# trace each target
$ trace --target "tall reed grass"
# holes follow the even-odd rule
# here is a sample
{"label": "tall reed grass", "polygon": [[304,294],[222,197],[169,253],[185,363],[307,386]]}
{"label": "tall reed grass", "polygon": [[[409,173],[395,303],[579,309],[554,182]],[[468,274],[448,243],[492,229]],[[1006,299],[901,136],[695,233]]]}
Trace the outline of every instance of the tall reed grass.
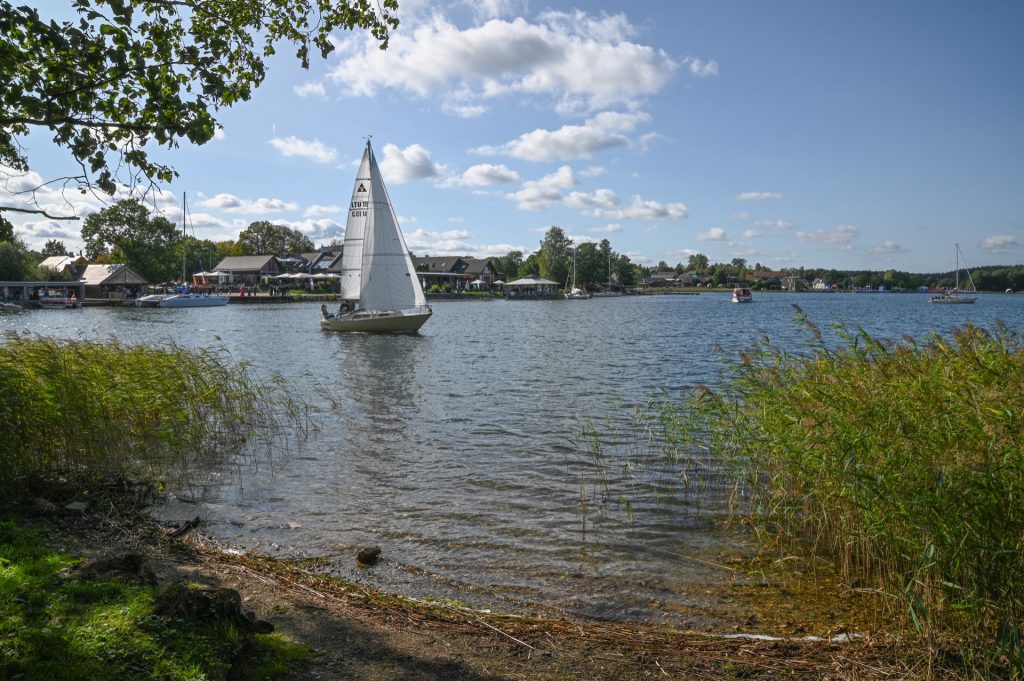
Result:
{"label": "tall reed grass", "polygon": [[899,605],[916,628],[962,658],[973,674],[1024,673],[1021,624],[1024,620],[1024,348],[1020,336],[1000,326],[989,332],[969,324],[952,331],[948,338],[935,334],[922,341],[887,342],[837,326],[842,342],[828,344],[819,330],[797,309],[798,320],[810,331],[810,351],[789,353],[765,340],[740,358],[720,390],[700,388],[688,402],[649,410],[648,420],[667,449],[710,450],[733,476],[737,491],[761,536],[770,544],[833,560],[851,586],[878,589]]}
{"label": "tall reed grass", "polygon": [[117,477],[161,481],[180,484],[202,476],[245,449],[277,442],[282,432],[302,431],[310,426],[305,406],[280,387],[280,377],[263,381],[252,375],[246,364],[233,361],[222,348],[185,349],[171,344],[165,347],[125,346],[116,341],[94,342],[8,334],[0,342],[0,485],[16,491],[56,477],[70,481]]}

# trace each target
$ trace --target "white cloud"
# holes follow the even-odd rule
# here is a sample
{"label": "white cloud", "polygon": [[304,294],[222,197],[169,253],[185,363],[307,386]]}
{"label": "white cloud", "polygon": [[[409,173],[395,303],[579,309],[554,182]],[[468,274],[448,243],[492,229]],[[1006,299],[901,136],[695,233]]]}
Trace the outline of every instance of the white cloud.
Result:
{"label": "white cloud", "polygon": [[696,236],[697,240],[702,241],[726,241],[728,238],[724,229],[717,227],[712,227],[707,231]]}
{"label": "white cloud", "polygon": [[590,157],[593,153],[612,147],[629,145],[626,134],[634,131],[637,126],[650,120],[650,116],[643,112],[602,112],[587,120],[581,125],[566,125],[556,130],[536,129],[501,145],[476,148],[475,152],[486,155],[503,154],[526,160],[539,161],[555,161]]}
{"label": "white cloud", "polygon": [[580,171],[579,174],[584,177],[590,178],[599,176],[604,174],[607,172],[605,168],[600,166],[592,166]]}
{"label": "white cloud", "polygon": [[617,233],[623,231],[623,227],[616,223],[611,223],[602,227],[597,227],[590,230],[591,232],[596,233]]}
{"label": "white cloud", "polygon": [[684,204],[680,202],[664,204],[651,200],[644,200],[638,195],[634,195],[632,204],[627,208],[615,210],[599,209],[584,212],[589,216],[612,220],[629,219],[662,219],[666,218],[681,219],[688,217],[688,210]]}
{"label": "white cloud", "polygon": [[874,245],[870,249],[871,253],[880,255],[887,254],[893,254],[902,253],[906,251],[904,247],[890,240],[887,240]]}
{"label": "white cloud", "polygon": [[460,176],[453,177],[440,184],[445,187],[452,186],[491,186],[520,180],[520,175],[503,164],[496,165],[492,164],[477,164],[469,168]]}
{"label": "white cloud", "polygon": [[444,112],[466,119],[478,117],[487,112],[489,108],[485,106],[477,104],[462,104],[448,101],[443,103],[442,108]]}
{"label": "white cloud", "polygon": [[519,191],[505,195],[510,200],[515,201],[519,210],[534,211],[542,210],[558,203],[562,200],[561,190],[576,185],[577,181],[572,170],[569,166],[561,166],[558,170],[536,181],[530,181],[524,182]]}
{"label": "white cloud", "polygon": [[766,200],[782,199],[783,198],[781,194],[772,192],[744,192],[736,196],[737,200],[743,201]]}
{"label": "white cloud", "polygon": [[741,237],[748,239],[759,238],[763,235],[761,233],[754,230],[747,230],[742,233]]}
{"label": "white cloud", "polygon": [[272,138],[269,143],[282,154],[287,157],[296,156],[306,158],[322,163],[330,163],[336,160],[337,154],[335,149],[324,145],[317,139],[310,141],[303,140],[293,136],[285,138]]}
{"label": "white cloud", "polygon": [[201,201],[200,205],[206,208],[232,213],[259,214],[273,212],[290,212],[299,209],[297,204],[273,198],[261,198],[251,201],[226,193],[222,193]]}
{"label": "white cloud", "polygon": [[790,229],[794,227],[796,223],[780,220],[757,220],[753,223],[759,227],[777,229]]}
{"label": "white cloud", "polygon": [[383,158],[379,163],[382,174],[387,181],[400,184],[419,179],[428,179],[442,177],[446,171],[446,166],[433,163],[430,152],[419,144],[413,144],[403,149],[393,144],[386,144],[383,148]]}
{"label": "white cloud", "polygon": [[497,18],[525,13],[527,6],[526,0],[463,0],[462,4],[468,7],[473,13],[475,18],[479,21],[484,21]]}
{"label": "white cloud", "polygon": [[1021,245],[1016,236],[1003,235],[1001,236],[993,236],[985,238],[981,243],[981,248],[997,253],[1003,253],[1020,247]]}
{"label": "white cloud", "polygon": [[331,215],[340,213],[345,209],[341,206],[337,205],[323,205],[315,204],[312,205],[304,211],[304,217],[310,218],[325,215]]}
{"label": "white cloud", "polygon": [[803,232],[799,231],[795,233],[796,238],[802,242],[815,243],[838,244],[844,247],[848,247],[853,239],[857,237],[859,231],[855,226],[840,225],[830,229],[823,229],[812,232]]}
{"label": "white cloud", "polygon": [[719,75],[719,65],[716,61],[712,60],[705,61],[701,59],[688,57],[683,60],[683,65],[689,70],[691,74],[699,78],[703,79]]}
{"label": "white cloud", "polygon": [[[595,110],[620,105],[634,106],[636,101],[659,92],[681,67],[666,52],[629,41],[636,32],[624,14],[592,16],[580,11],[572,12],[545,12],[533,23],[521,17],[509,20],[493,19],[477,26],[461,29],[437,13],[421,25],[402,23],[412,29],[392,33],[388,50],[382,51],[369,36],[345,36],[348,55],[328,76],[349,95],[373,96],[379,88],[393,88],[444,101],[456,95],[464,106],[480,100],[506,96],[539,95],[558,99],[561,108]],[[505,4],[483,7],[484,14],[496,15]]]}
{"label": "white cloud", "polygon": [[326,97],[326,90],[322,82],[310,82],[299,85],[293,87],[294,92],[301,97],[313,96],[320,97]]}
{"label": "white cloud", "polygon": [[226,134],[222,126],[218,125],[215,130],[213,140],[218,141],[224,140],[226,138]]}
{"label": "white cloud", "polygon": [[564,200],[565,205],[571,208],[586,209],[613,209],[618,207],[621,203],[620,199],[614,191],[610,189],[599,189],[591,194],[580,192],[571,192]]}
{"label": "white cloud", "polygon": [[296,221],[278,220],[272,221],[276,224],[283,225],[296,230],[304,234],[314,242],[327,242],[337,239],[339,240],[343,238],[345,229],[343,225],[331,219],[321,219],[317,220],[311,219]]}

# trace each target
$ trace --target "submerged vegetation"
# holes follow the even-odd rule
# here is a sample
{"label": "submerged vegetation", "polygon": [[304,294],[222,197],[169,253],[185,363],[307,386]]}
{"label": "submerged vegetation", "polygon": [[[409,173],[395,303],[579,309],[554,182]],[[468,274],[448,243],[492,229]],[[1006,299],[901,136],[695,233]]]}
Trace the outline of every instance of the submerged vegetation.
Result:
{"label": "submerged vegetation", "polygon": [[683,468],[687,491],[692,494],[694,466],[712,459],[732,479],[733,514],[750,520],[767,552],[829,559],[838,568],[851,588],[878,595],[879,609],[900,608],[910,625],[946,656],[954,656],[965,669],[988,676],[1024,674],[1021,624],[1024,620],[1024,386],[1024,346],[1019,336],[1002,327],[989,332],[968,324],[945,338],[935,334],[923,341],[887,342],[837,326],[841,341],[836,348],[798,309],[798,318],[812,336],[810,352],[788,353],[766,340],[739,358],[719,390],[701,388],[681,403],[653,404],[639,414],[668,460]]}
{"label": "submerged vegetation", "polygon": [[38,482],[56,478],[71,481],[112,478],[180,483],[203,475],[244,449],[273,442],[286,426],[291,432],[309,427],[304,406],[290,399],[286,390],[277,390],[280,379],[258,382],[244,363],[233,363],[222,348],[199,348],[127,346],[114,341],[97,342],[8,335],[0,341],[0,485],[26,491]]}

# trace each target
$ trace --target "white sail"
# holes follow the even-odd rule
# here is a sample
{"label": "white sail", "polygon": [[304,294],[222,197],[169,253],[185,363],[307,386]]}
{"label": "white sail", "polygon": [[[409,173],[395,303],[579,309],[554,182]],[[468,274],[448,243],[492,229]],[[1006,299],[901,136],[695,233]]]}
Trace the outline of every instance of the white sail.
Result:
{"label": "white sail", "polygon": [[367,226],[362,243],[362,276],[359,306],[364,309],[375,310],[402,310],[426,305],[426,301],[410,256],[372,150],[368,143],[363,162],[369,164],[369,202],[366,219]]}
{"label": "white sail", "polygon": [[371,219],[370,213],[371,205],[371,187],[370,174],[371,152],[368,144],[358,171],[353,190],[349,208],[342,256],[340,285],[341,299],[357,301],[361,295],[362,268],[364,241],[367,225]]}
{"label": "white sail", "polygon": [[369,140],[357,176],[350,204],[342,259],[341,290],[342,303],[337,314],[331,314],[326,305],[321,306],[321,329],[349,332],[415,333],[432,315],[381,176]]}

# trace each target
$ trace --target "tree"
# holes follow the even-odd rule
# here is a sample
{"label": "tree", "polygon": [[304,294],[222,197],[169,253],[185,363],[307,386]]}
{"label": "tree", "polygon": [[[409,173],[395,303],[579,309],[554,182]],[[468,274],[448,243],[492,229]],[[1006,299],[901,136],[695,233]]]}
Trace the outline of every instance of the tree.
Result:
{"label": "tree", "polygon": [[255,221],[239,234],[238,244],[243,255],[277,255],[294,254],[313,251],[315,248],[311,240],[299,231],[283,225],[279,225],[266,221]]}
{"label": "tree", "polygon": [[148,210],[138,198],[120,201],[90,216],[85,220],[81,234],[85,247],[86,256],[93,260],[103,259],[123,263],[151,282],[167,281],[179,270],[181,253],[180,248],[171,250],[182,238],[174,225],[163,216],[151,216]]}
{"label": "tree", "polygon": [[569,270],[569,255],[572,242],[565,234],[563,229],[553,225],[548,231],[542,241],[537,256],[540,276],[560,284],[567,281]]}
{"label": "tree", "polygon": [[0,241],[0,280],[7,281],[25,281],[35,272],[35,264],[24,245],[19,239],[13,238]]}
{"label": "tree", "polygon": [[520,251],[511,251],[506,255],[494,259],[495,267],[502,277],[504,277],[506,282],[514,280],[518,278],[519,271],[523,263],[523,253]]}
{"label": "tree", "polygon": [[[0,163],[23,173],[31,168],[23,139],[35,130],[48,134],[56,145],[67,150],[80,170],[64,182],[113,195],[119,181],[133,188],[140,184],[172,180],[176,171],[149,156],[154,147],[174,148],[183,140],[200,145],[212,139],[217,126],[213,111],[248,100],[265,77],[266,61],[281,42],[292,44],[303,67],[308,68],[311,48],[325,57],[335,48],[330,35],[337,30],[367,29],[385,49],[390,31],[397,27],[397,0],[372,3],[361,0],[139,0],[70,0],[77,20],[61,22],[41,15],[38,9],[0,0],[0,81],[5,86],[0,101]],[[42,210],[0,206],[0,210],[47,214]]]}
{"label": "tree", "polygon": [[587,289],[600,288],[601,284],[607,279],[607,261],[602,257],[598,248],[594,243],[580,243],[576,248],[576,282],[578,287]]}
{"label": "tree", "polygon": [[700,274],[704,274],[709,266],[709,260],[707,256],[703,254],[698,253],[689,256],[687,266],[688,270]]}
{"label": "tree", "polygon": [[41,252],[44,257],[57,256],[69,256],[73,255],[61,240],[51,239],[46,242]]}
{"label": "tree", "polygon": [[15,238],[13,224],[11,223],[0,214],[0,243],[11,241]]}

